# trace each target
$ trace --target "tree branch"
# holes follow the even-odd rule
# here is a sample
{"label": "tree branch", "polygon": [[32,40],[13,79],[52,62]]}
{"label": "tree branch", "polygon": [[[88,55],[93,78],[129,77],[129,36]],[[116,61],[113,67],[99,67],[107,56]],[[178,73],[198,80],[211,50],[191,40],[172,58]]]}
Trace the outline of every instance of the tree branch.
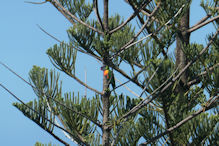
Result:
{"label": "tree branch", "polygon": [[49,0],[46,0],[42,2],[34,2],[28,1],[24,1],[25,3],[36,4],[43,4],[47,2]]}
{"label": "tree branch", "polygon": [[[44,116],[40,113],[31,107],[26,104],[19,98],[8,89],[3,85],[0,83],[0,86],[10,94],[17,100],[22,104],[25,106],[29,109],[36,113],[40,116],[42,117],[56,127],[62,130],[63,131],[64,131],[73,137],[75,136],[70,132],[60,126],[56,124],[52,121],[46,117]],[[87,142],[81,141],[83,144],[87,145],[89,145],[85,143]],[[64,140],[60,141],[61,139],[56,139],[58,140],[63,143],[65,141],[62,141]],[[54,138],[58,138],[53,136],[55,136],[55,135],[54,134],[52,135]],[[48,130],[44,129],[45,130],[48,132]],[[65,143],[68,145],[70,144]],[[42,128],[41,125],[40,127]],[[50,133],[51,135],[51,132]]]}
{"label": "tree branch", "polygon": [[[48,98],[45,98],[46,100],[47,105],[50,113],[54,115],[54,120],[56,125],[57,124],[59,126],[60,126],[57,120],[56,119],[56,115],[55,117],[54,111],[51,107],[50,102],[49,104]],[[70,132],[69,130],[62,119],[59,113],[57,116],[62,125],[66,130]],[[75,141],[71,136],[70,138],[69,134],[64,131],[63,130],[64,135],[73,142],[77,144],[78,144],[77,141]],[[83,139],[82,141],[84,141]]]}
{"label": "tree branch", "polygon": [[[207,102],[210,102],[204,107],[203,107],[196,112],[184,119],[178,123],[174,126],[170,128],[169,128],[164,132],[154,137],[147,142],[140,144],[140,146],[145,146],[152,142],[153,142],[158,139],[165,135],[170,133],[180,127],[186,123],[200,114],[212,108],[211,106],[215,103],[217,102],[219,95],[216,95],[215,98],[214,97],[213,95]],[[213,100],[212,100],[213,98],[215,99]]]}
{"label": "tree branch", "polygon": [[139,77],[137,76],[141,74],[139,73],[141,73],[147,68],[149,67],[147,66],[143,66],[145,67],[141,67],[143,68],[135,74],[135,76],[129,79],[123,83],[122,83],[113,89],[112,91],[126,84],[132,80],[130,79],[135,80],[137,79],[135,78]]}
{"label": "tree branch", "polygon": [[[162,47],[162,52],[165,57],[167,57],[167,55],[164,49],[165,46],[162,44],[156,35],[155,36],[147,25],[146,27],[145,27],[149,34],[153,34],[151,35],[153,39],[154,37],[154,39],[159,45],[161,49]],[[137,15],[139,20],[142,25],[145,23],[143,19],[140,15]],[[147,13],[147,16],[150,16],[151,15],[151,11],[150,13],[144,12],[141,13]],[[136,6],[135,8],[132,4],[132,8],[135,10],[136,10]],[[156,20],[156,18],[152,16],[152,20]]]}
{"label": "tree branch", "polygon": [[69,107],[57,100],[45,94],[44,92],[40,91],[34,86],[19,75],[6,65],[4,63],[0,62],[1,66],[2,65],[12,73],[22,80],[23,81],[34,89],[35,89],[41,93],[43,94],[41,95],[43,95],[50,99],[56,103],[73,112],[80,115],[85,118],[89,120],[99,127],[100,128],[102,128],[102,124],[101,126],[100,121],[96,121],[89,117],[81,113],[76,111]]}
{"label": "tree branch", "polygon": [[73,19],[72,19],[62,10],[56,5],[54,4],[53,6],[67,19],[70,23],[74,25],[74,24],[77,22],[73,21]]}
{"label": "tree branch", "polygon": [[195,25],[196,26],[204,22],[209,18],[212,16],[209,14],[207,15],[201,19],[198,23],[191,27],[192,29]]}
{"label": "tree branch", "polygon": [[103,31],[104,31],[104,27],[102,21],[100,17],[98,6],[98,0],[93,0],[93,4],[95,13],[98,21],[101,26],[102,30]]}
{"label": "tree branch", "polygon": [[[205,48],[204,47],[200,53],[199,53],[197,57],[196,57],[192,60],[188,62],[186,66],[173,78],[172,77],[178,69],[178,67],[176,70],[163,84],[156,89],[145,99],[139,103],[139,104],[132,108],[132,109],[119,119],[120,120],[126,118],[127,118],[138,111],[139,110],[143,107],[145,106],[153,100],[157,98],[157,95],[159,95],[159,93],[162,93],[175,82],[176,82],[176,80],[180,78],[180,77],[194,62],[199,59],[202,54],[206,51],[213,42],[213,41],[217,35],[219,31],[219,27],[217,31],[214,35]],[[151,99],[147,100],[147,98],[150,98],[148,97],[152,97]],[[164,86],[165,85],[167,86]]]}
{"label": "tree branch", "polygon": [[[119,87],[124,86],[125,89],[126,87],[126,91],[127,90],[135,96],[138,97],[140,96],[132,90],[127,86],[124,84],[122,86],[122,83],[119,79],[115,78],[115,80],[119,82],[121,86]],[[113,88],[112,92],[114,90]]]}
{"label": "tree branch", "polygon": [[[126,77],[129,80],[124,82],[124,83],[122,83],[113,89],[111,92],[112,92],[113,90],[115,90],[120,87],[125,85],[126,84],[131,81],[143,89],[143,90],[142,94],[139,97],[141,97],[143,93],[146,91],[148,92],[148,90],[142,85],[139,82],[138,83],[136,79],[137,79],[137,78],[145,69],[147,69],[149,66],[145,66],[141,70],[137,72],[134,77],[133,77],[132,78],[128,76],[127,74],[124,74],[127,75],[127,77]],[[119,70],[122,71],[122,73],[120,72],[119,73],[121,73],[123,75],[122,73],[126,73],[121,70]],[[114,67],[113,67],[115,69]],[[162,62],[161,62],[162,63]],[[159,66],[160,66],[160,65]],[[149,80],[150,80],[150,79]]]}
{"label": "tree branch", "polygon": [[202,27],[218,19],[219,19],[219,16],[216,16],[214,17],[209,20],[199,24],[199,23],[193,26],[189,29],[185,32],[187,33],[190,33],[196,30],[197,30]]}
{"label": "tree branch", "polygon": [[145,22],[137,34],[127,43],[122,47],[118,50],[120,51],[118,51],[113,55],[112,55],[110,59],[112,59],[117,56],[124,52],[125,50],[138,43],[140,41],[134,42],[136,39],[141,33],[148,24],[150,19],[157,11],[160,6],[160,2],[159,5],[155,8],[151,14]]}
{"label": "tree branch", "polygon": [[99,91],[89,86],[78,78],[73,74],[69,72],[66,70],[64,70],[65,73],[76,80],[77,82],[89,89],[93,91],[98,94],[102,95],[102,92]]}
{"label": "tree branch", "polygon": [[[198,60],[203,53],[207,50],[212,43],[214,39],[217,35],[219,31],[219,28],[207,45],[199,54],[199,55],[192,60],[187,63],[187,64],[175,78],[171,78],[173,77],[171,75],[170,78],[169,78],[159,87],[152,93],[151,94],[149,97],[156,93],[157,91],[159,92],[156,94],[162,93],[171,85],[178,79],[180,78],[180,77],[189,67],[190,66],[197,60]],[[128,115],[128,113],[131,114],[132,114],[136,112],[144,106],[151,102],[152,100],[156,99],[156,95],[150,99],[149,100],[145,102],[145,100],[140,103],[131,110],[127,113],[126,116],[124,114],[124,118],[126,118],[131,115]],[[168,82],[169,82],[165,87],[164,85]],[[176,69],[175,73],[177,71]],[[161,90],[159,91],[157,90]],[[173,80],[170,80],[171,79]]]}
{"label": "tree branch", "polygon": [[[47,129],[43,129],[45,130],[56,139],[66,146],[70,146],[70,144],[69,144],[56,135],[52,132]],[[76,142],[76,144],[77,144],[77,143]]]}
{"label": "tree branch", "polygon": [[192,80],[187,83],[187,87],[188,85],[189,87],[200,82],[201,78],[201,77],[206,75],[210,72],[211,72],[216,68],[219,66],[219,63],[218,63],[213,66],[209,68],[206,69],[208,70],[203,72],[199,74],[198,74],[196,78]]}
{"label": "tree branch", "polygon": [[[60,41],[60,40],[49,33],[38,24],[37,23],[37,27],[46,34],[55,40],[60,43],[62,43],[62,41]],[[78,49],[78,51],[82,51],[80,50]]]}
{"label": "tree branch", "polygon": [[[94,54],[92,54],[81,49],[77,48],[73,46],[74,49],[80,52],[95,58],[97,61],[103,61],[101,60],[103,59],[98,56]],[[60,41],[60,40],[49,33],[39,25],[37,23],[37,25],[41,31],[42,31],[49,36],[60,43],[62,43],[62,41]]]}
{"label": "tree branch", "polygon": [[[161,85],[156,89],[149,95],[137,105],[134,107],[128,112],[121,117],[118,121],[123,120],[121,119],[126,119],[130,116],[135,113],[143,107],[145,106],[149,103],[156,98],[157,98],[157,96],[160,92],[159,90],[169,81],[170,81],[175,74],[178,70],[178,67],[171,76]],[[152,96],[152,97],[150,100],[149,98]]]}
{"label": "tree branch", "polygon": [[142,88],[144,88],[144,86],[137,81],[136,78],[132,78],[129,76],[122,70],[116,66],[112,64],[110,66],[115,70],[119,72],[121,74],[126,78],[131,81],[138,86]]}
{"label": "tree branch", "polygon": [[[68,16],[72,19],[85,26],[98,33],[103,35],[103,32],[91,26],[83,21],[79,19],[74,15],[72,14],[67,10],[56,0],[51,0],[50,3],[54,6],[61,12],[63,12],[62,14],[67,18]],[[69,21],[73,24],[76,22]]]}
{"label": "tree branch", "polygon": [[135,10],[133,14],[124,22],[109,32],[109,34],[111,34],[115,32],[123,27],[128,23],[138,14],[139,14],[140,11],[149,3],[150,3],[151,0],[145,2],[143,2],[142,6]]}
{"label": "tree branch", "polygon": [[[185,6],[185,4],[183,5],[182,6],[174,16],[163,25],[158,28],[155,32],[151,33],[146,36],[135,42],[134,41],[136,39],[132,38],[134,39],[132,42],[132,40],[125,45],[117,52],[113,55],[112,55],[110,59],[112,59],[116,56],[120,55],[122,53],[126,50],[130,48],[132,46],[138,43],[151,36],[154,35],[159,32],[162,28],[164,26],[168,25],[172,20],[173,19],[177,17],[181,12],[182,10]],[[159,2],[159,4],[154,10],[161,4]],[[152,11],[151,16],[153,16],[152,14],[154,13]],[[147,21],[145,23],[149,20],[147,18]]]}
{"label": "tree branch", "polygon": [[[98,91],[97,90],[90,87],[85,83],[79,79],[74,75],[68,72],[67,74],[74,78],[74,79],[87,88],[101,95],[102,95],[102,93]],[[93,57],[96,59],[101,61],[102,59],[99,57],[93,54],[91,54],[80,49],[74,47],[74,49],[78,50],[78,51]],[[45,33],[57,41],[61,43],[61,41],[53,36],[47,32],[42,28],[38,25],[39,28]],[[54,66],[56,66],[56,68],[60,70],[61,72],[62,70],[57,67],[52,61],[51,59],[50,59]],[[66,72],[65,70],[64,72]]]}

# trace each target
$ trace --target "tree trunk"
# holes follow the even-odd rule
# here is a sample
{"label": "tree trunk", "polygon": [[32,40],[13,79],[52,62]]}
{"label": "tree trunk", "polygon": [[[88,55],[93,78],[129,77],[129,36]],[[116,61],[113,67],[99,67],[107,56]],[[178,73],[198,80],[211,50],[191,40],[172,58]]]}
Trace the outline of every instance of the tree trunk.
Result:
{"label": "tree trunk", "polygon": [[[110,93],[108,89],[109,86],[108,85],[107,77],[105,76],[103,76],[103,93],[104,93],[102,97],[103,111],[103,125],[102,129],[103,133],[102,138],[102,145],[104,146],[108,146],[109,144],[110,130],[107,125],[107,124],[109,120],[109,111],[110,105],[109,101]],[[108,34],[108,0],[104,0],[104,14],[103,18],[104,22],[104,35],[106,35]],[[108,65],[107,60],[109,59],[107,59],[109,55],[108,46],[104,46],[104,49],[103,66],[107,66]],[[105,37],[107,36],[103,36]]]}
{"label": "tree trunk", "polygon": [[[186,56],[184,52],[183,51],[183,47],[189,44],[190,37],[190,33],[186,33],[186,29],[187,31],[189,28],[189,18],[190,12],[189,7],[188,9],[184,15],[181,19],[179,23],[179,27],[178,25],[179,30],[177,35],[176,38],[176,67],[179,67],[179,71],[180,71],[184,68],[187,63]],[[185,84],[186,86],[187,80],[187,71],[185,71],[182,75],[181,80],[184,86]]]}
{"label": "tree trunk", "polygon": [[[185,47],[185,46],[189,45],[190,35],[190,33],[188,33],[185,31],[189,29],[190,9],[189,8],[188,9],[182,17],[180,21],[179,22],[178,26],[179,30],[176,37],[176,53],[175,51],[176,61],[175,68],[179,67],[178,69],[179,72],[185,67],[187,63],[187,59],[185,54],[183,50]],[[182,75],[180,80],[179,83],[179,84],[176,88],[176,94],[180,94],[180,97],[178,98],[185,98],[184,95],[187,89],[186,88],[188,77],[187,72],[189,71],[185,71]],[[171,145],[179,145],[179,144],[177,141],[176,142],[172,133],[170,133],[170,137]],[[169,126],[173,126],[174,125],[169,125],[167,128],[171,128]]]}

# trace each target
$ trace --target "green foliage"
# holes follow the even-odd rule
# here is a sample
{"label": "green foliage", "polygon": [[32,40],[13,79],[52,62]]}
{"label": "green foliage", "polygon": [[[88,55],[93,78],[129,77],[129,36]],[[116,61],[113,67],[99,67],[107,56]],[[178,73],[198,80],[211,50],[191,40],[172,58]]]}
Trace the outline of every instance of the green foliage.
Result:
{"label": "green foliage", "polygon": [[217,16],[218,15],[218,11],[216,7],[217,5],[218,7],[218,1],[216,0],[204,0],[206,1],[202,0],[200,5],[201,5],[206,12],[208,14],[212,14],[210,15]]}
{"label": "green foliage", "polygon": [[[136,122],[138,132],[141,137],[142,135],[144,139],[149,139],[157,135],[164,130],[165,130],[165,128],[162,124],[162,121],[160,117],[162,113],[161,111],[161,113],[157,111],[156,110],[155,108],[149,105],[148,105],[139,113],[141,117],[138,119],[137,124]],[[155,140],[155,142],[151,144],[153,145],[157,145],[158,144]],[[151,128],[152,127],[154,128]]]}
{"label": "green foliage", "polygon": [[[142,102],[142,98],[136,98],[118,93],[115,89],[109,96],[109,119],[104,126],[109,126],[110,136],[110,142],[114,142],[115,145],[137,145],[141,138],[147,141],[163,132],[167,129],[174,126],[182,120],[196,112],[198,108],[205,105],[210,96],[218,93],[219,81],[219,71],[218,67],[210,71],[207,69],[218,64],[218,51],[219,41],[218,37],[206,52],[201,56],[198,55],[204,47],[202,44],[192,43],[183,46],[183,51],[189,61],[195,58],[200,58],[190,66],[188,72],[188,82],[197,79],[198,82],[190,87],[181,86],[180,78],[174,82],[172,79],[176,76],[175,71],[178,66],[173,59],[169,55],[165,56],[160,52],[167,51],[172,46],[175,41],[180,19],[189,7],[191,2],[190,0],[186,0],[176,1],[169,0],[162,1],[160,7],[150,23],[145,27],[144,32],[146,36],[150,32],[155,32],[158,28],[162,27],[158,33],[142,42],[134,45],[123,52],[118,54],[111,61],[107,60],[126,46],[129,41],[132,40],[136,33],[135,28],[131,24],[127,24],[123,27],[113,33],[108,34],[108,32],[99,33],[80,23],[76,22],[67,31],[70,43],[63,42],[55,45],[47,50],[47,54],[55,67],[71,76],[75,75],[75,68],[77,52],[78,49],[106,60],[106,66],[121,68],[121,63],[131,66],[131,73],[126,75],[131,77],[135,75],[137,70],[144,69],[142,74],[131,81],[143,88],[148,87],[145,91],[145,95],[150,95],[166,81],[169,79],[174,83],[164,92],[153,95],[157,98],[152,102],[127,118],[123,116],[137,105]],[[101,137],[104,106],[102,102],[103,96],[98,94],[93,97],[85,97],[73,92],[62,93],[62,85],[59,79],[59,74],[56,74],[54,70],[48,71],[48,69],[34,66],[29,75],[33,89],[38,98],[24,105],[15,102],[14,106],[20,110],[26,116],[48,132],[52,133],[54,128],[53,122],[55,117],[58,118],[63,127],[70,133],[70,137],[79,144],[101,145]],[[153,142],[152,145],[166,144],[185,145],[189,144],[194,145],[205,145],[209,144],[218,145],[217,136],[218,138],[218,111],[211,112],[205,113],[198,116],[181,127]],[[92,12],[93,5],[84,0],[80,1],[70,0],[58,0],[62,5],[74,15],[89,25],[101,31],[102,29],[98,21],[88,18]],[[109,33],[125,21],[118,15],[109,17]],[[206,12],[216,16],[218,12],[213,7],[216,1],[212,2],[200,3]],[[143,0],[129,1],[136,9],[143,4]],[[151,12],[155,7],[156,3],[152,2],[142,10]],[[138,17],[145,21],[148,17],[144,13],[140,13]],[[177,17],[174,16],[184,4],[185,6]],[[179,93],[179,87],[183,88],[183,94]],[[169,20],[168,26],[162,26]],[[43,144],[37,143],[35,144],[40,146]],[[202,74],[206,71],[206,75]]]}
{"label": "green foliage", "polygon": [[[97,53],[102,54],[101,47],[97,49],[92,47],[92,43],[96,40],[92,37],[96,36],[96,35],[94,31],[92,30],[91,30],[83,25],[77,24],[75,24],[67,30],[68,35],[72,43],[74,43],[74,44],[77,48],[78,46],[89,53],[94,54],[97,52]],[[93,20],[92,22],[86,22],[90,25],[94,27],[97,27],[97,22],[96,24]],[[98,37],[100,37],[101,36],[97,36]]]}
{"label": "green foliage", "polygon": [[47,144],[43,144],[39,142],[37,142],[36,141],[35,146],[57,146],[55,145],[50,144],[52,143]]}
{"label": "green foliage", "polygon": [[[75,96],[76,95],[70,93],[66,93],[63,98],[60,99],[61,102],[65,104],[65,106],[70,107],[68,108],[64,107],[59,104],[56,104],[57,108],[62,119],[68,130],[70,130],[73,135],[76,137],[74,137],[80,144],[80,139],[79,135],[83,136],[86,142],[89,143],[94,143],[98,142],[97,136],[99,136],[95,133],[97,129],[97,127],[88,119],[92,119],[93,121],[97,121],[99,113],[100,105],[99,97],[97,96],[91,99],[90,100],[85,97],[80,97],[79,95]],[[84,115],[86,115],[86,117],[79,114],[77,113],[80,113]],[[76,111],[75,113],[71,111]],[[72,109],[72,110],[69,110],[69,108]]]}
{"label": "green foliage", "polygon": [[[76,46],[78,46],[88,52],[89,53],[94,54],[98,53],[97,54],[102,57],[105,50],[106,51],[107,46],[110,46],[108,52],[109,50],[109,55],[113,55],[115,53],[127,43],[134,35],[135,28],[134,30],[131,26],[132,25],[127,25],[125,26],[121,29],[110,35],[109,35],[107,40],[104,38],[99,34],[90,29],[85,26],[78,24],[77,24],[73,26],[67,31],[71,42],[75,43]],[[119,57],[115,57],[113,60],[114,63],[119,65],[122,61],[128,61],[129,63],[133,63],[134,61],[139,60],[138,57],[138,51],[139,49],[135,47],[131,47],[131,49],[130,49],[124,53]],[[115,28],[121,23],[123,22],[119,16],[120,15],[116,15],[116,16],[109,18],[109,29],[111,30]],[[96,27],[100,29],[100,25],[96,22],[92,21],[87,23],[91,25],[91,26]],[[129,58],[130,55],[134,57]]]}
{"label": "green foliage", "polygon": [[[218,10],[218,1],[216,0],[204,0],[206,1],[202,0],[200,6],[204,9],[207,14],[214,16],[218,16],[219,11]],[[219,20],[217,20],[219,19],[215,20],[215,22],[213,22],[214,25],[216,29],[218,28],[219,24]]]}
{"label": "green foliage", "polygon": [[191,131],[194,133],[191,135],[192,141],[191,145],[218,145],[219,143],[217,137],[219,136],[218,131],[218,123],[219,117],[216,115],[210,115],[206,113],[206,114],[199,115],[199,117],[200,118],[192,120],[189,124],[191,124],[189,125],[195,127],[195,131]]}
{"label": "green foliage", "polygon": [[[121,145],[136,145],[141,136],[141,135],[138,134],[138,128],[136,125],[135,119],[138,117],[134,116],[130,118],[126,121],[120,120],[118,121],[123,115],[135,106],[142,100],[140,99],[136,99],[128,97],[130,96],[125,96],[122,94],[118,96],[111,96],[110,99],[111,99],[110,102],[111,107],[110,108],[110,121],[112,125],[113,123],[112,134],[115,140],[116,138],[116,143],[114,144]],[[122,126],[121,128],[121,124],[122,122]]]}
{"label": "green foliage", "polygon": [[49,48],[47,51],[47,53],[51,60],[53,64],[57,69],[67,71],[74,74],[75,72],[75,67],[77,52],[78,51],[74,49],[72,44],[67,44],[63,42],[58,46],[59,45],[54,45],[53,48]]}
{"label": "green foliage", "polygon": [[58,0],[62,5],[63,6],[72,14],[77,16],[78,17],[82,20],[84,21],[87,20],[87,19],[91,13],[92,11],[93,5],[89,3],[86,2],[86,0],[79,0],[81,1],[73,0]]}
{"label": "green foliage", "polygon": [[18,103],[13,103],[14,106],[18,109],[27,117],[33,121],[42,128],[47,131],[52,132],[53,132],[54,126],[52,122],[54,122],[54,114],[48,111],[48,107],[46,101],[41,99],[37,100],[31,101],[27,103],[25,105]]}

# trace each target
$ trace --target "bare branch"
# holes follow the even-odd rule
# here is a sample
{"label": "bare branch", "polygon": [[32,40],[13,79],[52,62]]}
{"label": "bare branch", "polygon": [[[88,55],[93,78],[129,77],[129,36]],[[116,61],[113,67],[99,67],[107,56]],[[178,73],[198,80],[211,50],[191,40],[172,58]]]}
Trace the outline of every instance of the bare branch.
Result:
{"label": "bare branch", "polygon": [[[136,81],[138,80],[136,80],[139,75],[146,69],[150,66],[146,66],[142,67],[142,69],[136,73],[134,77],[130,78],[132,77],[130,77],[123,71],[117,67],[116,66],[112,66],[112,68],[113,68],[123,75],[123,76],[127,78],[128,80],[123,83],[122,83],[113,89],[111,92],[122,86],[123,86],[129,82],[131,81],[140,87],[146,91],[143,92],[147,91],[148,93],[147,89],[144,89],[145,87],[138,82]],[[160,66],[161,65],[163,61],[158,65]],[[141,97],[140,95],[139,97]]]}
{"label": "bare branch", "polygon": [[184,119],[178,123],[174,126],[170,128],[169,128],[164,132],[154,137],[147,142],[140,144],[140,146],[145,146],[152,142],[153,142],[158,139],[165,135],[170,133],[183,125],[192,119],[204,112],[212,108],[211,106],[215,103],[217,102],[219,95],[214,96],[216,97],[212,96],[208,101],[208,104],[204,107],[203,107],[196,112],[189,116]]}
{"label": "bare branch", "polygon": [[139,14],[140,11],[149,3],[150,3],[151,0],[147,1],[142,4],[142,6],[135,10],[133,14],[124,22],[117,27],[110,31],[109,34],[111,34],[115,32],[123,27],[129,22],[138,14]]}
{"label": "bare branch", "polygon": [[192,29],[195,25],[196,26],[204,22],[209,18],[212,16],[209,14],[207,15],[201,19],[198,23],[191,27]]}
{"label": "bare branch", "polygon": [[[64,12],[62,13],[66,18],[69,17],[74,20],[83,25],[91,29],[96,32],[98,32],[98,33],[103,35],[103,32],[91,26],[83,21],[79,19],[74,15],[72,14],[67,10],[56,0],[53,0],[49,2],[54,6],[61,12]],[[76,22],[69,21],[73,24]]]}
{"label": "bare branch", "polygon": [[50,34],[45,30],[38,24],[37,23],[37,27],[46,34],[52,38],[60,43],[63,42],[61,41],[57,38]]}
{"label": "bare branch", "polygon": [[[132,82],[137,79],[137,78],[143,71],[149,67],[150,66],[145,66],[140,68],[142,68],[142,69],[136,73],[134,77],[130,78],[129,76],[128,80],[129,81],[127,81],[123,83],[122,83],[113,89],[112,91],[126,84],[132,80],[134,80]],[[118,72],[119,72],[119,71],[118,70]],[[142,85],[142,87],[143,87],[143,86]]]}
{"label": "bare branch", "polygon": [[93,0],[94,10],[98,21],[101,26],[102,30],[103,31],[104,31],[104,27],[102,21],[100,17],[98,6],[98,0]]}
{"label": "bare branch", "polygon": [[[85,67],[85,84],[87,84],[87,71]],[[85,86],[85,91],[84,96],[87,97],[87,88]]]}
{"label": "bare branch", "polygon": [[43,4],[49,1],[47,0],[46,0],[42,2],[34,2],[28,1],[24,1],[25,3],[36,4]]}
{"label": "bare branch", "polygon": [[202,27],[218,19],[219,19],[219,16],[216,16],[214,17],[209,20],[199,24],[197,24],[193,26],[189,29],[185,32],[187,33],[190,33],[196,30],[197,30]]}
{"label": "bare branch", "polygon": [[69,76],[73,78],[82,85],[91,90],[98,94],[102,95],[102,92],[98,91],[95,89],[89,86],[78,78],[73,74],[67,71],[64,71],[65,73],[69,75]]}

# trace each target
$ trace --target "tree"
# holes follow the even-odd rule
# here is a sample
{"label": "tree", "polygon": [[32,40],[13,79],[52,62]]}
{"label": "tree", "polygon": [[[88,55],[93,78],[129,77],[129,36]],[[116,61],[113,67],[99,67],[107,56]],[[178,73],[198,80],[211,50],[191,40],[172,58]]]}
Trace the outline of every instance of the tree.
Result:
{"label": "tree", "polygon": [[[189,21],[191,0],[174,1],[168,0],[164,1],[138,0],[137,1],[125,0],[126,3],[132,7],[133,13],[127,20],[123,20],[118,14],[114,16],[109,17],[108,13],[109,9],[109,0],[104,0],[103,17],[101,17],[98,4],[98,0],[93,0],[91,4],[84,0],[79,1],[69,0],[47,0],[43,3],[49,2],[73,24],[67,31],[70,42],[60,42],[47,50],[49,58],[54,66],[61,71],[95,93],[94,97],[76,95],[74,93],[62,93],[62,85],[59,79],[59,74],[54,70],[48,71],[48,69],[34,66],[29,74],[31,82],[24,81],[33,88],[38,98],[33,101],[25,103],[10,92],[19,102],[14,104],[23,114],[33,121],[59,141],[65,145],[70,145],[53,132],[55,127],[61,129],[67,137],[77,144],[82,145],[136,145],[140,143],[144,145],[150,144],[154,145],[159,144],[182,145],[188,144],[195,145],[218,145],[217,137],[218,123],[218,89],[219,85],[218,78],[219,67],[218,58],[218,3],[216,0],[206,1],[202,1],[201,5],[206,12],[206,17],[201,20],[195,26],[190,27]],[[99,91],[88,85],[77,77],[75,66],[77,57],[77,53],[83,53],[101,62],[103,71],[103,90]],[[215,34],[208,34],[208,45],[194,43],[190,43],[190,34],[209,23],[213,23],[216,30]],[[133,83],[136,87],[142,88],[142,92],[137,98],[128,96],[123,91],[122,93],[117,90],[129,82]],[[113,81],[118,75],[122,75],[127,81],[120,85],[115,86]],[[176,43],[175,56],[168,55],[168,50],[172,48],[174,43]],[[133,20],[137,20],[139,31],[133,26],[134,22]],[[96,17],[91,16],[94,10]],[[129,66],[129,69],[123,67],[123,65]],[[0,85],[7,90],[1,83]]]}

